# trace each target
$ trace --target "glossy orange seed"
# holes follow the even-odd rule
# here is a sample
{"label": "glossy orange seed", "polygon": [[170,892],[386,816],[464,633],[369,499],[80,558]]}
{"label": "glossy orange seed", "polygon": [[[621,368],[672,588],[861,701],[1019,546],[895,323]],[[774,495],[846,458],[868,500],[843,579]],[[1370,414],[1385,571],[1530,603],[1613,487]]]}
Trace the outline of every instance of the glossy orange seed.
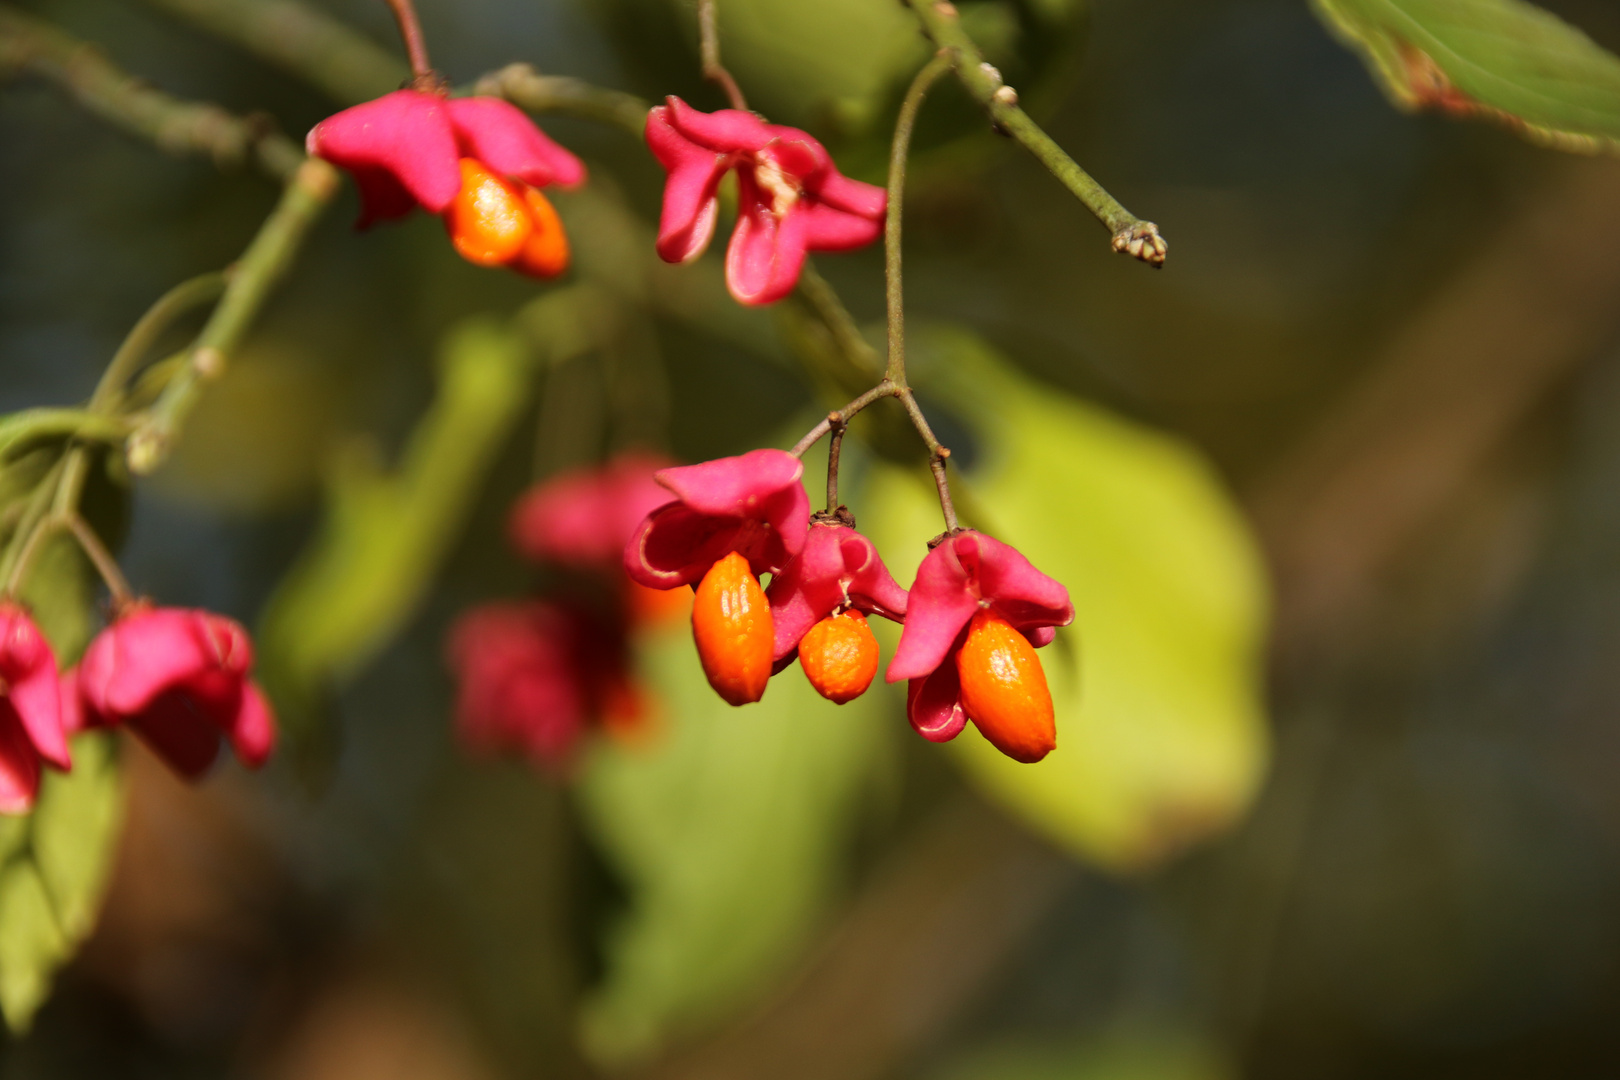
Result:
{"label": "glossy orange seed", "polygon": [[808,680],[821,696],[842,705],[865,692],[875,675],[879,662],[879,645],[863,614],[856,610],[825,617],[810,628],[799,643],[799,662]]}
{"label": "glossy orange seed", "polygon": [[522,253],[534,230],[533,215],[518,185],[497,175],[475,159],[460,159],[462,187],[443,215],[447,230],[458,253],[465,259],[478,265],[490,266],[507,264]]}
{"label": "glossy orange seed", "polygon": [[523,192],[526,206],[530,213],[533,230],[516,259],[510,265],[515,269],[538,278],[553,278],[567,270],[570,262],[570,250],[568,240],[560,218],[550,201],[538,190],[526,187]]}
{"label": "glossy orange seed", "polygon": [[1030,642],[1006,620],[986,609],[975,614],[957,660],[963,708],[989,742],[1011,758],[1026,763],[1038,761],[1056,747],[1056,735],[1053,703],[1040,660]]}
{"label": "glossy orange seed", "polygon": [[692,613],[694,637],[702,666],[713,689],[734,707],[761,699],[772,670],[773,620],[765,596],[745,557],[734,551],[711,566],[695,592]]}

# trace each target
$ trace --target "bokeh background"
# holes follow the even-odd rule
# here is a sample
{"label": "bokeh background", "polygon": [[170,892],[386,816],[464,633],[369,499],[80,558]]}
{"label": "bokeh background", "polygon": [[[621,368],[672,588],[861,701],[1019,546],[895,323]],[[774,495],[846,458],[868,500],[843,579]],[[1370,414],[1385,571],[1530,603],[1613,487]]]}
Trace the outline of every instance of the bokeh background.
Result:
{"label": "bokeh background", "polygon": [[[678,630],[638,647],[664,726],[642,747],[595,742],[566,777],[465,756],[454,741],[442,635],[457,611],[550,581],[506,547],[506,508],[535,478],[639,444],[691,461],[791,441],[834,399],[799,312],[739,312],[725,300],[714,255],[679,279],[646,270],[662,174],[635,139],[576,119],[544,124],[592,165],[592,185],[559,199],[579,269],[555,287],[461,264],[431,219],[356,235],[352,190],[325,217],[226,379],[211,390],[168,467],[133,491],[120,556],[137,589],[260,624],[264,649],[304,659],[281,683],[296,747],[257,777],[230,765],[188,789],[132,742],[122,747],[128,809],[101,922],[27,1032],[0,1046],[3,1077],[813,1077],[966,1080],[1614,1076],[1620,1060],[1620,339],[1620,168],[1531,146],[1496,126],[1398,112],[1301,0],[1031,0],[965,6],[988,49],[1053,136],[1171,243],[1163,273],[1114,256],[1093,218],[1018,147],[989,133],[952,86],[926,106],[907,211],[907,282],[919,387],[984,517],[1067,567],[1083,618],[1057,645],[1079,713],[1064,721],[1065,772],[1037,782],[913,738],[890,695],[838,710],[785,683],[753,711],[715,709]],[[21,76],[0,87],[0,410],[82,400],[128,326],[172,283],[235,259],[278,194],[264,177],[162,152],[102,124],[49,84]],[[367,594],[352,563],[275,627],[260,621],[347,482],[395,469],[472,318],[546,341],[500,421],[461,416],[490,445],[438,507],[422,557],[387,564]],[[720,0],[726,58],[757,108],[818,133],[852,175],[879,178],[898,92],[926,51],[900,8],[861,0]],[[459,84],[515,60],[634,92],[722,104],[697,77],[691,11],[663,0],[422,0],[434,61]],[[184,0],[26,0],[162,90],[268,116],[294,138],[344,102],[216,32]],[[876,424],[853,454],[853,506],[903,580],[931,530],[905,456]],[[818,260],[859,320],[882,316],[880,251]],[[370,0],[309,0],[396,56],[387,8]],[[1544,5],[1620,50],[1620,9],[1602,0]],[[555,344],[576,321],[596,329],[583,346]]]}

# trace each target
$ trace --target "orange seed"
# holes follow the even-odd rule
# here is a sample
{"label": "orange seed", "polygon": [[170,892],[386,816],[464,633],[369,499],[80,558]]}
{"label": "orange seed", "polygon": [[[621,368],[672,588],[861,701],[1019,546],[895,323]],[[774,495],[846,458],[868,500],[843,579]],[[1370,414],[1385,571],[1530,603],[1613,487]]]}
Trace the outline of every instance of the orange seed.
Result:
{"label": "orange seed", "polygon": [[957,659],[963,708],[989,742],[1011,758],[1024,763],[1037,762],[1056,747],[1054,707],[1040,660],[1030,642],[1001,616],[982,609],[974,617]]}
{"label": "orange seed", "polygon": [[462,187],[443,215],[447,230],[458,253],[469,262],[485,266],[503,265],[518,257],[523,252],[535,228],[533,214],[519,185],[497,175],[473,158],[461,158]]}
{"label": "orange seed", "polygon": [[879,662],[879,646],[863,614],[857,611],[849,611],[823,618],[806,632],[799,645],[800,664],[808,680],[820,695],[840,705],[864,694],[875,675]]}
{"label": "orange seed", "polygon": [[561,221],[550,201],[540,191],[525,186],[523,196],[534,228],[512,266],[516,270],[540,278],[553,278],[566,271],[570,262],[570,250],[568,240]]}
{"label": "orange seed", "polygon": [[735,707],[761,699],[772,670],[773,620],[765,596],[745,557],[734,551],[711,566],[695,592],[692,613],[694,637],[702,666],[712,687],[727,702]]}

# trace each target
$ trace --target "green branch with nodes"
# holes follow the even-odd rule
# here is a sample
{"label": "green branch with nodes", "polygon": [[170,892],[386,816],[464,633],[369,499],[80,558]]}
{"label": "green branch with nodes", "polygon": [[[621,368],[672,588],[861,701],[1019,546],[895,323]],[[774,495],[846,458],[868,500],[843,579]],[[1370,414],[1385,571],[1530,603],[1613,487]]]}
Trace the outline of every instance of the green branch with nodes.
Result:
{"label": "green branch with nodes", "polygon": [[530,113],[567,115],[618,127],[637,139],[643,136],[649,104],[633,94],[602,88],[573,77],[542,75],[528,63],[514,63],[483,76],[473,85],[472,94],[502,97]]}
{"label": "green branch with nodes", "polygon": [[949,57],[962,85],[976,102],[986,110],[997,130],[1011,137],[1027,150],[1111,231],[1114,250],[1131,255],[1155,267],[1163,267],[1168,248],[1155,223],[1137,218],[1095,180],[1019,107],[1017,91],[1005,83],[999,71],[988,63],[965,30],[956,7],[948,0],[903,0],[919,20],[926,36]]}
{"label": "green branch with nodes", "polygon": [[[139,320],[110,361],[85,409],[32,409],[0,422],[0,462],[12,459],[46,439],[65,439],[63,450],[23,504],[0,559],[0,590],[11,596],[21,588],[34,559],[49,538],[62,531],[71,535],[100,573],[118,607],[133,596],[114,560],[78,510],[96,444],[123,447],[131,471],[144,474],[161,463],[205,382],[216,378],[295,256],[307,231],[336,192],[337,174],[328,164],[306,157],[297,145],[262,119],[238,117],[214,105],[182,100],[150,87],[118,67],[101,50],[52,25],[7,6],[0,6],[0,76],[33,75],[60,86],[89,111],[169,152],[205,153],[221,166],[252,164],[285,184],[282,198],[239,262],[225,271],[201,275],[172,289]],[[150,411],[132,412],[129,387],[158,341],[184,316],[211,303],[216,305],[197,340],[175,362],[149,368],[166,376]]]}
{"label": "green branch with nodes", "polygon": [[195,406],[204,386],[222,375],[230,355],[235,352],[272,290],[288,272],[310,228],[338,190],[338,174],[332,166],[311,157],[302,163],[287,184],[280,201],[233,269],[221,299],[190,351],[188,360],[172,377],[149,412],[130,437],[127,452],[130,469],[139,475],[151,472],[166,458],[181,425]]}
{"label": "green branch with nodes", "polygon": [[208,154],[220,167],[238,167],[250,161],[278,180],[290,175],[304,157],[301,147],[277,131],[267,117],[238,117],[215,105],[181,100],[154,88],[119,68],[97,47],[7,5],[0,5],[0,77],[30,74],[61,86],[81,105],[101,118],[170,152]]}

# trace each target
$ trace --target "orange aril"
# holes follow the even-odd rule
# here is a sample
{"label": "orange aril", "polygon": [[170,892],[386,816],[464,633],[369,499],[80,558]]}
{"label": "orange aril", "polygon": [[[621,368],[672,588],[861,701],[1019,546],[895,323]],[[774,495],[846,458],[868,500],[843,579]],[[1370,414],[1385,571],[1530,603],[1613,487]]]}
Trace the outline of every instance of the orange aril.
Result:
{"label": "orange aril", "polygon": [[1030,642],[1004,618],[985,609],[975,614],[956,660],[964,710],[988,741],[1014,760],[1026,763],[1038,761],[1056,747],[1056,735],[1053,702],[1039,658]]}
{"label": "orange aril", "polygon": [[522,254],[534,231],[534,218],[520,185],[497,175],[475,159],[461,158],[462,187],[442,216],[457,253],[470,262],[485,266],[504,265]]}
{"label": "orange aril", "polygon": [[631,624],[635,628],[659,626],[687,616],[693,603],[693,589],[688,586],[680,586],[670,589],[655,589],[625,578],[625,598]]}
{"label": "orange aril", "polygon": [[702,666],[712,687],[727,703],[736,706],[760,700],[772,671],[773,621],[766,598],[745,557],[734,551],[713,565],[698,585],[693,599],[692,620],[694,637]]}
{"label": "orange aril", "polygon": [[863,614],[855,610],[829,616],[819,621],[806,632],[799,645],[799,662],[808,680],[820,695],[840,705],[852,700],[866,691],[876,673],[879,662],[879,646]]}
{"label": "orange aril", "polygon": [[556,277],[568,269],[570,258],[570,249],[562,223],[550,201],[537,189],[525,187],[523,195],[533,226],[532,232],[512,265],[514,269],[535,277],[548,278]]}

